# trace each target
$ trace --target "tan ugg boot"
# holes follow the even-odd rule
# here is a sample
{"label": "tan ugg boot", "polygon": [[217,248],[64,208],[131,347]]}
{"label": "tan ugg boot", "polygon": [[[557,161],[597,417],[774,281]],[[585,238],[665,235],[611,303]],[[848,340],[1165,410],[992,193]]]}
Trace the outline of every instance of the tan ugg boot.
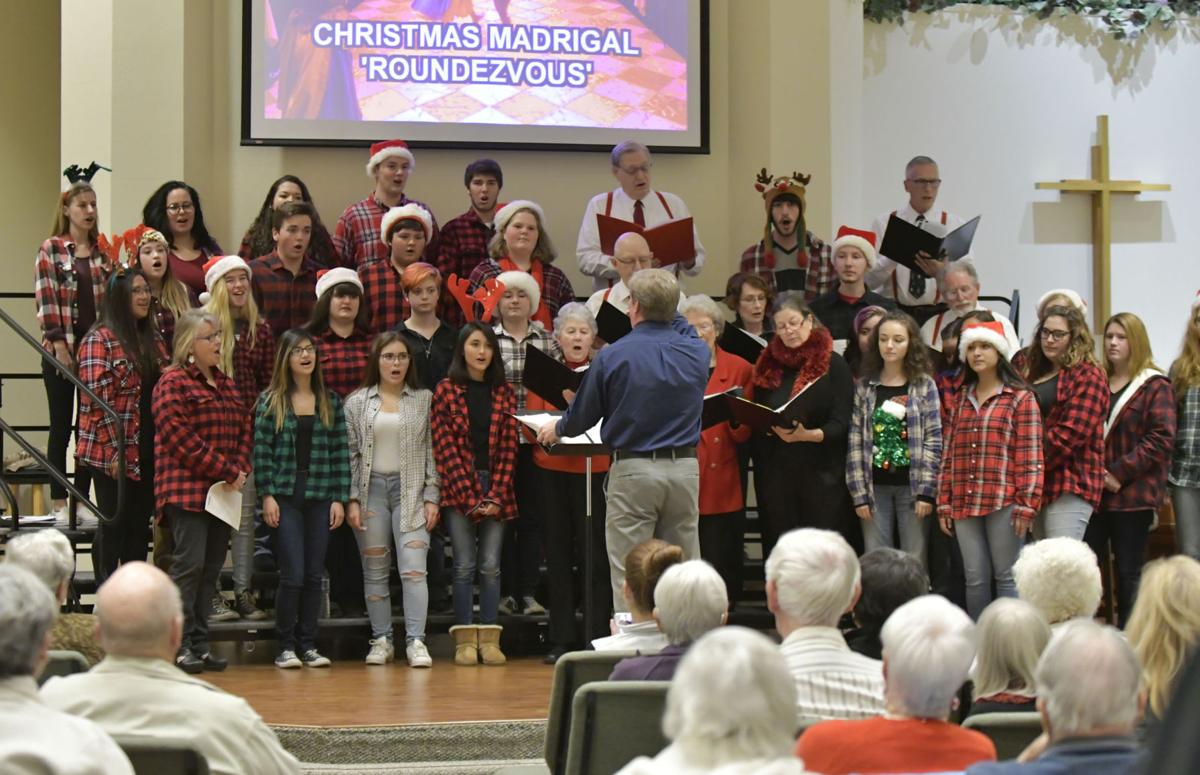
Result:
{"label": "tan ugg boot", "polygon": [[449,631],[455,641],[455,664],[462,666],[476,666],[479,662],[479,627],[472,625],[457,625],[451,627]]}
{"label": "tan ugg boot", "polygon": [[500,638],[503,628],[498,625],[482,625],[478,626],[479,656],[484,665],[501,665],[506,663],[506,658],[500,647]]}

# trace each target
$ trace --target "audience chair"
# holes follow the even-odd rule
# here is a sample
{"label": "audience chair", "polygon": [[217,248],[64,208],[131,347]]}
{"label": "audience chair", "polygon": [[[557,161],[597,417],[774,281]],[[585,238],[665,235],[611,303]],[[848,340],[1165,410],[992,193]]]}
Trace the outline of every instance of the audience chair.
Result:
{"label": "audience chair", "polygon": [[136,775],[208,775],[210,771],[206,758],[187,741],[164,737],[152,737],[121,735],[112,735],[114,739],[129,759]]}
{"label": "audience chair", "polygon": [[1043,732],[1040,716],[1037,712],[997,712],[970,715],[962,723],[963,727],[981,732],[991,739],[996,747],[998,760],[1014,759]]}
{"label": "audience chair", "polygon": [[606,681],[589,683],[579,688],[573,700],[566,771],[567,775],[608,775],[617,771],[638,756],[655,756],[669,744],[662,734],[662,717],[665,710],[670,681]]}
{"label": "audience chair", "polygon": [[564,775],[566,765],[573,701],[577,689],[584,684],[597,681],[606,681],[617,663],[624,658],[636,656],[636,651],[577,651],[564,654],[555,664],[544,749],[544,757],[550,772],[556,775]]}
{"label": "audience chair", "polygon": [[52,677],[59,676],[66,676],[89,671],[89,665],[86,659],[81,653],[71,650],[49,650],[48,655],[48,661],[37,681],[41,686]]}

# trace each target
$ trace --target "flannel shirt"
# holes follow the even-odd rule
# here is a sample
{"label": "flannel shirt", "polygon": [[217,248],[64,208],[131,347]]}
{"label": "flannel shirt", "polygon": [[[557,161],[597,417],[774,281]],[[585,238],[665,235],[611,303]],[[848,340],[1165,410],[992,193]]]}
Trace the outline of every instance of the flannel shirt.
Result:
{"label": "flannel shirt", "polygon": [[235,338],[234,350],[232,355],[233,369],[233,377],[238,388],[244,414],[248,421],[246,427],[247,438],[250,437],[254,407],[259,395],[268,385],[272,375],[275,352],[275,338],[267,321],[259,319],[253,347],[249,346],[249,337],[245,326],[239,326]]}
{"label": "flannel shirt", "polygon": [[1013,519],[1032,520],[1041,506],[1043,481],[1042,425],[1036,398],[1032,392],[1006,386],[998,393],[977,406],[974,386],[960,392],[953,423],[944,433],[943,446],[946,451],[938,480],[937,501],[939,515],[962,519],[987,515],[1013,503]]}
{"label": "flannel shirt", "polygon": [[[562,352],[557,340],[536,321],[530,321],[526,336],[519,341],[505,330],[499,322],[493,329],[497,337],[504,368],[506,380],[512,388],[516,397],[517,411],[523,411],[526,406],[527,390],[523,383],[523,379],[526,357],[526,343],[532,344],[538,349],[557,360],[562,360]],[[525,443],[524,436],[521,443]]]}
{"label": "flannel shirt", "polygon": [[1123,485],[1116,494],[1104,489],[1100,507],[1102,511],[1113,512],[1157,509],[1165,497],[1167,473],[1175,440],[1176,413],[1174,392],[1168,379],[1157,371],[1152,371],[1140,384],[1131,384],[1119,403],[1109,407],[1110,426],[1105,437],[1105,468]]}
{"label": "flannel shirt", "polygon": [[[909,475],[910,491],[914,497],[934,502],[937,486],[937,480],[942,457],[941,401],[934,379],[927,376],[908,383],[905,421],[910,460]],[[872,461],[874,447],[873,418],[876,406],[876,388],[880,381],[863,379],[857,383],[848,441],[846,472],[847,484],[854,506],[867,505],[874,508]]]}
{"label": "flannel shirt", "polygon": [[507,383],[492,387],[492,412],[489,433],[490,476],[488,493],[481,492],[475,470],[465,386],[447,379],[439,383],[432,400],[431,429],[437,471],[441,484],[441,503],[458,509],[475,521],[481,519],[477,512],[470,511],[486,500],[498,504],[500,508],[496,518],[502,520],[513,520],[518,514],[514,492],[514,477],[517,455],[517,421],[511,414],[516,411],[516,398]]}
{"label": "flannel shirt", "polygon": [[[296,485],[296,443],[297,417],[289,406],[281,429],[277,429],[274,415],[269,411],[265,394],[259,398],[255,410],[253,460],[256,493],[259,497],[292,498]],[[314,419],[304,499],[345,503],[349,500],[351,476],[346,420],[341,399],[333,392],[327,391],[333,417],[332,427],[325,427],[318,414]]]}
{"label": "flannel shirt", "polygon": [[[139,440],[140,436],[140,401],[142,386],[142,377],[135,360],[131,358],[114,332],[106,326],[97,326],[80,343],[78,358],[80,380],[117,412],[124,431],[124,452],[126,464],[126,479],[140,480]],[[110,476],[109,466],[114,462],[119,451],[116,446],[116,431],[114,420],[103,412],[87,395],[81,393],[76,454],[79,461]]]}
{"label": "flannel shirt", "polygon": [[1192,387],[1178,397],[1177,427],[1169,479],[1172,485],[1183,487],[1200,487],[1200,387]]}
{"label": "flannel shirt", "polygon": [[235,482],[239,474],[250,470],[251,439],[245,430],[244,412],[237,387],[232,379],[214,368],[212,374],[215,387],[207,383],[196,366],[192,364],[181,367],[170,367],[165,371],[154,389],[152,409],[155,423],[155,492],[156,510],[160,513],[169,505],[188,511],[204,511],[208,489],[218,481]]}
{"label": "flannel shirt", "polygon": [[330,329],[316,336],[320,367],[325,387],[344,399],[360,386],[364,376],[372,342],[371,335],[356,330],[348,337],[343,338]]}
{"label": "flannel shirt", "polygon": [[[74,260],[75,243],[65,236],[49,238],[41,244],[35,262],[35,289],[37,317],[45,342],[65,341],[70,351],[74,354],[76,347],[74,327],[78,304],[77,292],[78,288]],[[93,245],[90,260],[92,288],[97,316],[99,314],[111,265],[106,256],[97,246]]]}
{"label": "flannel shirt", "polygon": [[[488,245],[494,233],[493,225],[483,223],[473,208],[447,222],[441,230],[439,237],[439,247],[436,256],[436,266],[444,280],[454,273],[460,278],[470,278],[473,271],[479,264],[487,262],[489,258]],[[446,305],[443,317],[453,328],[460,328],[466,321],[465,315],[456,303]],[[448,297],[447,293],[443,290],[442,297]]]}
{"label": "flannel shirt", "polygon": [[358,273],[364,289],[364,296],[372,314],[372,331],[376,334],[397,329],[410,314],[409,304],[404,294],[399,271],[393,265],[389,259],[381,261],[374,261],[359,268]]}
{"label": "flannel shirt", "polygon": [[941,402],[941,418],[943,430],[943,437],[953,420],[953,410],[957,407],[957,403],[964,379],[964,367],[959,367],[954,369],[941,372],[935,377],[935,382],[938,388]]}
{"label": "flannel shirt", "polygon": [[[811,232],[806,232],[805,237],[808,262],[805,284],[805,299],[810,302],[826,293],[837,284],[837,277],[833,266],[831,245],[824,242]],[[775,290],[775,255],[766,250],[764,241],[760,241],[745,250],[741,258],[739,272],[752,272],[760,276],[768,285],[771,290]]]}
{"label": "flannel shirt", "polygon": [[[176,318],[173,312],[164,306],[158,297],[152,297],[150,313],[155,322],[155,326],[159,333],[169,355],[173,350],[173,341],[176,323]],[[197,294],[191,289],[184,286],[187,291],[190,308],[199,306]]]}
{"label": "flannel shirt", "polygon": [[1048,505],[1066,493],[1075,494],[1095,508],[1099,507],[1103,490],[1104,452],[1103,428],[1109,405],[1109,395],[1107,379],[1102,369],[1091,363],[1082,363],[1060,372],[1054,405],[1043,420],[1043,434],[1045,473],[1043,503]]}
{"label": "flannel shirt", "polygon": [[[552,324],[562,306],[575,300],[574,290],[569,280],[561,270],[551,264],[542,262],[543,284],[540,288],[541,302],[545,304]],[[475,268],[470,276],[469,291],[473,293],[476,289],[483,285],[486,280],[498,277],[503,271],[497,262],[489,259]]]}
{"label": "flannel shirt", "polygon": [[[333,244],[341,266],[358,269],[368,262],[377,261],[387,261],[390,257],[390,247],[383,243],[380,235],[382,218],[390,208],[379,201],[373,193],[365,199],[351,205],[340,215],[333,237]],[[427,243],[424,255],[437,257],[439,233],[437,222],[430,207],[403,194],[397,205],[416,204],[430,212],[433,236]]]}
{"label": "flannel shirt", "polygon": [[303,327],[309,320],[317,300],[315,292],[319,264],[306,256],[302,259],[299,274],[295,275],[286,268],[276,252],[249,262],[252,276],[252,292],[261,316],[268,322],[276,339],[291,328]]}
{"label": "flannel shirt", "polygon": [[[314,261],[320,268],[330,268],[341,265],[332,237],[324,226],[314,223],[309,249],[305,252],[305,259]],[[248,229],[243,237],[236,254],[248,263],[261,256],[254,255],[255,250],[251,244],[252,230]],[[320,255],[331,257],[332,261],[328,266],[316,256]],[[325,245],[319,245],[322,241]],[[317,250],[318,246],[322,250]]]}

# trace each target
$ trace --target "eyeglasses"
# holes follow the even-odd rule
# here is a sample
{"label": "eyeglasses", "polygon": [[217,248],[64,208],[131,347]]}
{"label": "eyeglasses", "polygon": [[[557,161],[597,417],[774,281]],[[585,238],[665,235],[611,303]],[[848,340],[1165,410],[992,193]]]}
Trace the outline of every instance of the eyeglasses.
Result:
{"label": "eyeglasses", "polygon": [[715,327],[713,322],[709,320],[703,320],[691,325],[699,332],[707,332],[715,330]]}
{"label": "eyeglasses", "polygon": [[647,162],[641,165],[630,167],[619,167],[620,170],[626,174],[632,176],[641,173],[649,174],[652,168],[653,164],[652,162]]}
{"label": "eyeglasses", "polygon": [[652,257],[634,257],[632,258],[614,258],[614,261],[624,266],[631,266],[636,265],[643,268],[652,268],[656,260]]}
{"label": "eyeglasses", "polygon": [[1070,330],[1055,330],[1043,328],[1040,333],[1041,339],[1053,342],[1060,342],[1070,336]]}
{"label": "eyeglasses", "polygon": [[175,203],[167,205],[165,209],[169,212],[175,214],[183,212],[188,212],[194,210],[194,204],[190,202],[186,202],[184,203]]}
{"label": "eyeglasses", "polygon": [[942,182],[940,178],[914,178],[909,180],[909,182],[917,186],[925,186],[936,187]]}
{"label": "eyeglasses", "polygon": [[400,353],[384,353],[380,355],[380,361],[385,363],[406,362],[410,360],[410,354],[405,352]]}
{"label": "eyeglasses", "polygon": [[782,331],[800,330],[803,326],[812,322],[812,315],[806,316],[797,321],[793,320],[786,323],[780,324],[776,327]]}
{"label": "eyeglasses", "polygon": [[139,287],[135,287],[131,289],[131,294],[134,296],[151,296],[153,291],[147,286],[143,286]]}
{"label": "eyeglasses", "polygon": [[215,342],[219,342],[221,335],[220,331],[216,331],[206,336],[199,336],[195,337],[196,341],[202,341],[211,344]]}
{"label": "eyeglasses", "polygon": [[292,349],[291,354],[297,356],[310,356],[316,354],[316,348],[312,345],[308,345],[306,346],[298,346]]}
{"label": "eyeglasses", "polygon": [[756,294],[754,295],[742,295],[740,299],[741,303],[749,304],[766,303],[766,296],[761,294]]}

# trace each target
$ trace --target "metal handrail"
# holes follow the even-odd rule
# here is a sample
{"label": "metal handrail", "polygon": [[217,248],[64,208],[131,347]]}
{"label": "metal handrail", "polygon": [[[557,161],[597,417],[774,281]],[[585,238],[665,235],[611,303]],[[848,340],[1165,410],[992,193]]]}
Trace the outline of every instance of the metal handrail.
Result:
{"label": "metal handrail", "polygon": [[[69,369],[64,366],[52,355],[13,318],[4,310],[0,308],[0,319],[57,371],[59,376],[69,381],[84,395],[94,402],[114,424],[117,448],[123,452],[117,455],[116,490],[116,503],[113,515],[106,515],[61,472],[56,469],[37,448],[30,443],[11,425],[0,418],[0,430],[9,435],[57,482],[69,492],[68,524],[71,530],[77,527],[76,511],[71,505],[80,502],[97,514],[99,519],[106,523],[112,522],[124,506],[126,469],[124,424],[117,412],[106,402],[100,398]],[[19,528],[19,505],[6,486],[4,495],[9,497],[12,508],[14,530]],[[3,293],[0,298],[27,298],[26,294]]]}

